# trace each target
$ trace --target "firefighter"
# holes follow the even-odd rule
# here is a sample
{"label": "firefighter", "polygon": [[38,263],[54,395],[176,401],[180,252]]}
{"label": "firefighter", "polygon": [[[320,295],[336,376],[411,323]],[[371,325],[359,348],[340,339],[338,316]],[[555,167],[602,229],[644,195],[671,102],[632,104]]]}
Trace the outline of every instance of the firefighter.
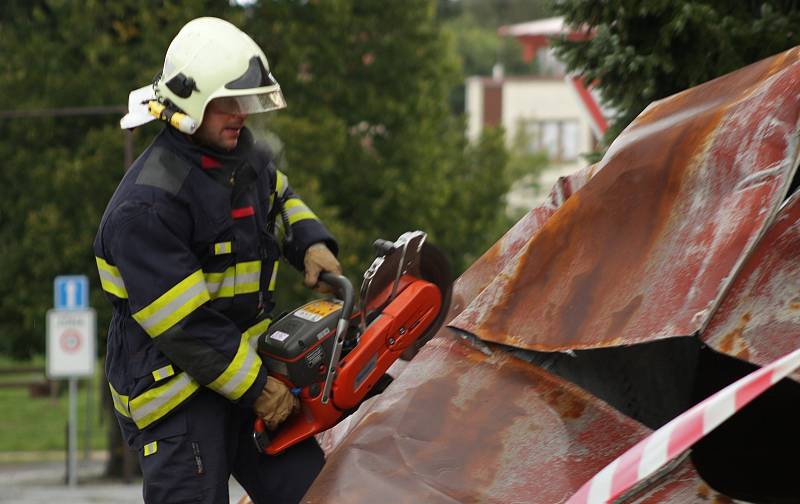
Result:
{"label": "firefighter", "polygon": [[[123,177],[102,218],[93,246],[102,286],[114,308],[108,334],[106,371],[118,421],[126,441],[138,452],[144,478],[143,489],[145,502],[229,502],[228,483],[231,473],[256,503],[298,502],[324,463],[323,453],[312,438],[275,457],[257,453],[252,441],[252,427],[256,414],[273,429],[298,407],[298,401],[282,383],[270,377],[255,350],[255,339],[268,327],[280,257],[304,273],[307,287],[317,286],[320,271],[340,273],[335,239],[289,185],[286,175],[276,169],[270,151],[244,126],[248,115],[286,107],[280,86],[270,72],[265,54],[249,36],[221,18],[197,18],[183,27],[168,47],[163,68],[151,86],[143,88],[153,99],[133,100],[152,116],[168,122]],[[130,126],[133,107],[120,124]]]}

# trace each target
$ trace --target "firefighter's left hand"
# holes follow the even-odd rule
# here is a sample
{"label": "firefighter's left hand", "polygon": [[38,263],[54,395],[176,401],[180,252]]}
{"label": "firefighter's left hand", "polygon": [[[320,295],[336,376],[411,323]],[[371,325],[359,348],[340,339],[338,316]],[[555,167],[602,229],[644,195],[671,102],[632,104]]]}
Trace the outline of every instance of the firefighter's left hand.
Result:
{"label": "firefighter's left hand", "polygon": [[342,269],[337,259],[324,243],[317,243],[310,246],[306,251],[304,259],[304,266],[305,272],[304,283],[306,287],[313,289],[321,293],[329,293],[333,291],[323,282],[319,282],[319,274],[324,271],[338,275],[342,275]]}
{"label": "firefighter's left hand", "polygon": [[293,396],[287,386],[272,376],[269,376],[263,390],[255,402],[253,408],[255,412],[265,423],[269,430],[273,430],[289,416],[293,412],[299,410],[299,400]]}

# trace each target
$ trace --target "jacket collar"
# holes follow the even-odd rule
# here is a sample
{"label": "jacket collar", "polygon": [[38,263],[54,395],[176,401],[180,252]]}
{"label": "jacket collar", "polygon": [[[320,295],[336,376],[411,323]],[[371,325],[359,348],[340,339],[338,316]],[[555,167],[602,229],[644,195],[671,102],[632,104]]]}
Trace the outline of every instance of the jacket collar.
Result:
{"label": "jacket collar", "polygon": [[252,133],[248,128],[242,128],[236,148],[230,151],[225,151],[211,147],[198,144],[194,142],[186,135],[167,125],[163,132],[163,137],[172,149],[212,178],[227,186],[231,185],[232,175],[244,165],[246,164],[253,150],[254,140]]}

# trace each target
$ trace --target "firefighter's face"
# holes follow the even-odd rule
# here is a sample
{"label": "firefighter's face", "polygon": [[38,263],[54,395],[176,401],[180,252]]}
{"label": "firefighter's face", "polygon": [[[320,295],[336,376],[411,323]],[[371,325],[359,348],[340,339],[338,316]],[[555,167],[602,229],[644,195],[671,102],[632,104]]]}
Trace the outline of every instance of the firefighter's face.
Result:
{"label": "firefighter's face", "polygon": [[220,149],[228,151],[233,149],[237,146],[240,132],[248,115],[244,113],[231,113],[229,108],[224,106],[225,104],[218,101],[222,99],[215,99],[208,103],[200,128],[192,135],[199,143]]}

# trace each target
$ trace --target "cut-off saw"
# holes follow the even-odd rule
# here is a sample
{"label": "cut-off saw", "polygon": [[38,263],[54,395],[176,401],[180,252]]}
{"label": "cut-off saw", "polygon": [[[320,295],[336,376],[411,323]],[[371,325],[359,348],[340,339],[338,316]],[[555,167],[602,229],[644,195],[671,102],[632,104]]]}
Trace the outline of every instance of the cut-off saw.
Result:
{"label": "cut-off saw", "polygon": [[263,420],[257,418],[254,428],[254,440],[259,451],[272,455],[332,427],[385,385],[385,371],[399,358],[410,359],[440,328],[449,309],[453,280],[449,261],[439,249],[428,243],[424,232],[413,231],[402,234],[395,242],[380,240],[375,241],[376,257],[364,275],[357,307],[353,287],[346,277],[323,272],[319,279],[333,287],[336,297],[309,302],[276,320],[257,342],[258,351],[270,374],[285,383],[300,400],[301,407],[274,431],[267,431]]}

